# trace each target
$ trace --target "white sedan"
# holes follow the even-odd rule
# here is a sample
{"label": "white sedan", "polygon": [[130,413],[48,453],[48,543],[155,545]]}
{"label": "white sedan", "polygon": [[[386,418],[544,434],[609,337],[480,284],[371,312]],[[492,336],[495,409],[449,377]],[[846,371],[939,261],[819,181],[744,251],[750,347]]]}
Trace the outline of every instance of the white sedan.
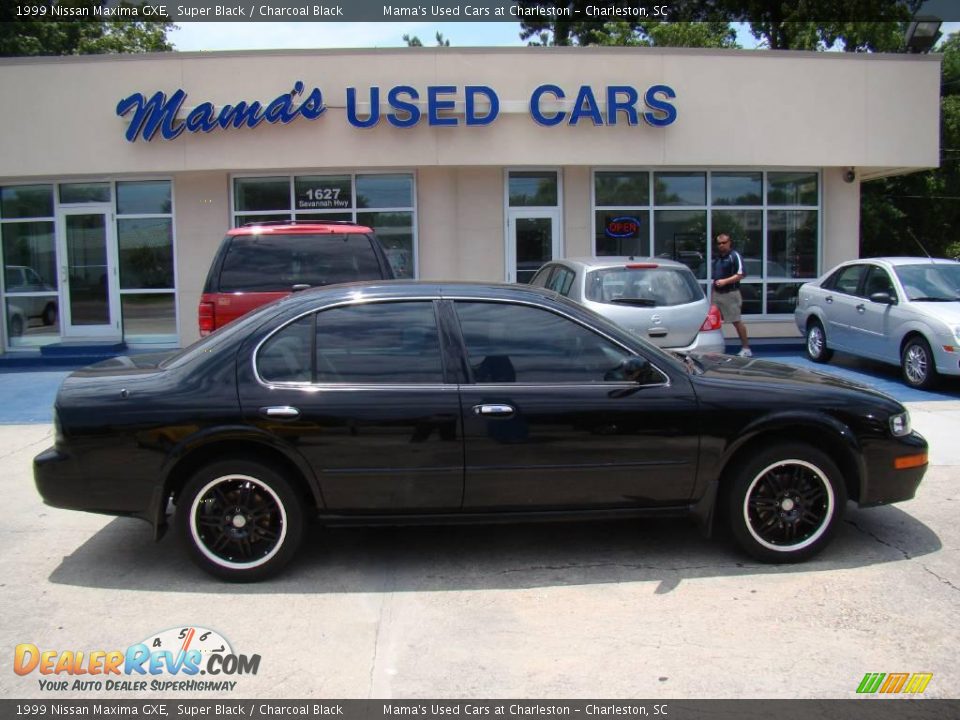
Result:
{"label": "white sedan", "polygon": [[911,387],[927,389],[935,384],[939,375],[960,376],[960,263],[953,260],[906,257],[858,259],[841,264],[819,279],[800,288],[795,318],[798,328],[805,334],[807,356],[815,362],[828,362],[834,350],[901,366],[903,381]]}

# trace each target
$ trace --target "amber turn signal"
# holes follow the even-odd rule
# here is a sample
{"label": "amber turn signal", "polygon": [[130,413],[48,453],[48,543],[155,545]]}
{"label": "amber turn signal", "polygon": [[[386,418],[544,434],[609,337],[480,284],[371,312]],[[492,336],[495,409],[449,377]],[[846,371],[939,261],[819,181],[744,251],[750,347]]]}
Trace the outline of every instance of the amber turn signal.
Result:
{"label": "amber turn signal", "polygon": [[911,455],[895,458],[894,463],[894,468],[898,470],[919,467],[928,464],[928,453],[921,453],[919,454]]}

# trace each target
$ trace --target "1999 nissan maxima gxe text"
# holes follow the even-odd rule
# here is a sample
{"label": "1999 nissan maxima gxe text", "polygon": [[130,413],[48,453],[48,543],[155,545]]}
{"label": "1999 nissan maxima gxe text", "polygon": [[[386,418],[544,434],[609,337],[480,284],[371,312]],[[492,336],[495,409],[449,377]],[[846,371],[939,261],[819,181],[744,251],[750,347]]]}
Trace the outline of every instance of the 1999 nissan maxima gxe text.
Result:
{"label": "1999 nissan maxima gxe text", "polygon": [[890,397],[836,378],[768,362],[713,354],[678,357],[659,350],[590,311],[551,292],[526,286],[387,282],[341,285],[300,293],[257,310],[174,355],[118,358],[75,372],[65,380],[56,399],[56,445],[35,458],[35,479],[41,495],[50,506],[145,518],[162,534],[170,499],[176,505],[175,527],[202,568],[227,580],[258,580],[279,570],[295,553],[310,518],[329,524],[356,524],[693,515],[708,532],[717,509],[744,550],[763,561],[792,562],[810,557],[827,543],[849,498],[867,506],[911,499],[927,466],[927,442],[911,430],[907,410]]}

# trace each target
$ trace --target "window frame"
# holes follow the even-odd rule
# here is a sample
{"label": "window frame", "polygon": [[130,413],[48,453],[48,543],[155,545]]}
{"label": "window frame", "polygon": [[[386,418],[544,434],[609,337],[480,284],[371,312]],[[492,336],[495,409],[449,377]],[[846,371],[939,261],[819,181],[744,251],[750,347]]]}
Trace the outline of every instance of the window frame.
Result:
{"label": "window frame", "polygon": [[[713,227],[713,214],[718,211],[744,211],[759,212],[761,219],[761,275],[749,275],[741,282],[758,287],[761,306],[761,313],[744,314],[751,322],[781,322],[792,318],[792,312],[767,313],[767,286],[795,285],[798,289],[804,283],[815,281],[823,273],[824,227],[824,180],[822,168],[812,167],[708,167],[680,166],[667,168],[660,166],[591,166],[590,181],[590,209],[591,249],[593,256],[599,258],[606,257],[597,254],[596,219],[598,212],[645,212],[649,219],[646,231],[637,241],[646,256],[653,256],[655,247],[655,231],[657,211],[702,211],[706,213],[706,248],[705,252],[706,278],[697,278],[708,298],[712,279],[715,231]],[[816,271],[811,277],[799,278],[766,276],[770,246],[768,214],[774,211],[812,211],[816,213]],[[648,175],[648,204],[632,206],[616,205],[597,205],[597,173],[624,173],[645,171]],[[675,173],[698,172],[705,174],[706,188],[706,205],[657,205],[655,196],[656,174],[664,172]],[[817,205],[794,205],[772,204],[768,202],[770,175],[779,173],[809,173],[815,175],[817,183]],[[744,174],[759,173],[761,177],[761,196],[759,204],[729,205],[714,205],[712,179],[714,174]]]}
{"label": "window frame", "polygon": [[[418,204],[418,177],[415,169],[401,168],[385,170],[367,170],[323,168],[319,169],[307,169],[295,172],[271,172],[235,173],[229,174],[229,215],[231,228],[243,227],[243,217],[254,216],[261,218],[270,216],[293,221],[323,223],[325,216],[349,215],[354,224],[360,214],[410,212],[413,262],[413,280],[420,279],[419,226]],[[296,178],[317,176],[349,176],[351,191],[351,206],[347,208],[332,208],[328,210],[306,209],[296,210]],[[357,176],[409,175],[412,183],[411,192],[412,206],[362,208],[357,206]],[[288,185],[288,208],[284,210],[258,211],[244,211],[236,209],[236,179],[286,178]],[[384,247],[384,251],[389,259],[389,248]]]}

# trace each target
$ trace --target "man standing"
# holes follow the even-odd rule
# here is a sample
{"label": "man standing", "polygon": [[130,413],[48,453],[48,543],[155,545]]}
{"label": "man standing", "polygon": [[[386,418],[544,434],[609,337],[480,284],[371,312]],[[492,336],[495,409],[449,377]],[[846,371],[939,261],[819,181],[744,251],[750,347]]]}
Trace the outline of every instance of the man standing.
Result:
{"label": "man standing", "polygon": [[732,248],[730,235],[721,232],[716,239],[718,253],[713,262],[713,302],[720,310],[723,320],[732,323],[740,339],[742,348],[738,354],[742,357],[752,357],[746,328],[741,319],[742,298],[740,290],[740,281],[745,274],[742,256]]}

